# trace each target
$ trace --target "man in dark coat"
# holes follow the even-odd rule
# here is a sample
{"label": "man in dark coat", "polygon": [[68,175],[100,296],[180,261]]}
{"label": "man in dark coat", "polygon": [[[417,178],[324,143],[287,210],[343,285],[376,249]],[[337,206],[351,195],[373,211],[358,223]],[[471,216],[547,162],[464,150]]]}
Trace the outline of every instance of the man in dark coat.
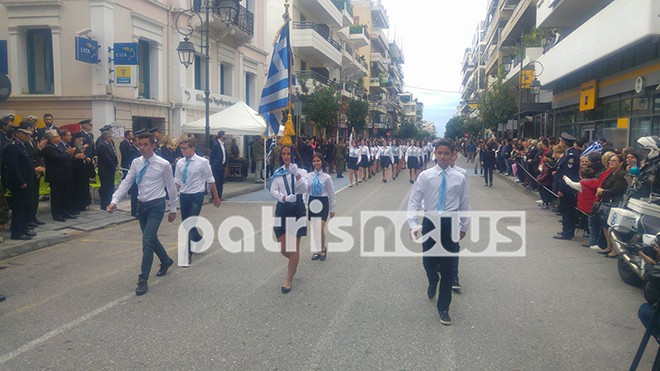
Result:
{"label": "man in dark coat", "polygon": [[52,114],[50,113],[45,113],[43,116],[43,120],[45,125],[43,128],[37,129],[37,140],[42,140],[45,136],[46,131],[51,130],[59,130],[59,128],[54,125],[54,119]]}
{"label": "man in dark coat", "polygon": [[101,141],[98,142],[98,146],[96,149],[98,160],[98,173],[100,182],[99,195],[101,202],[101,209],[106,210],[111,201],[114,190],[114,184],[115,172],[117,169],[118,161],[112,141],[112,131],[106,130],[101,133]]}
{"label": "man in dark coat", "polygon": [[[96,174],[92,159],[86,156],[85,152],[88,147],[83,144],[84,132],[72,133],[70,146],[76,148],[74,156],[78,154],[82,154],[82,156],[78,156],[72,161],[74,162],[73,169],[73,193],[75,196],[73,199],[73,210],[80,212],[85,211],[91,203],[91,196],[89,182],[90,178],[94,178]],[[67,135],[62,134],[63,138]]]}
{"label": "man in dark coat", "polygon": [[216,138],[211,148],[210,161],[212,171],[215,181],[216,186],[219,197],[222,198],[224,179],[225,168],[227,164],[226,148],[224,144],[225,136],[225,131],[219,131]]}
{"label": "man in dark coat", "polygon": [[84,152],[86,156],[91,159],[96,155],[96,150],[95,145],[94,136],[92,132],[93,125],[90,119],[86,119],[79,122],[82,131],[83,145],[87,145],[87,146]]}
{"label": "man in dark coat", "polygon": [[[124,139],[120,144],[121,164],[123,175],[122,179],[125,178],[133,160],[141,156],[140,152],[134,141],[134,136],[132,130],[125,130]],[[131,196],[131,215],[135,217],[137,216],[137,185],[134,183],[127,193]]]}
{"label": "man in dark coat", "polygon": [[75,148],[65,148],[65,144],[61,141],[61,137],[56,130],[49,130],[44,133],[44,137],[48,140],[48,145],[42,150],[46,167],[46,180],[50,185],[51,195],[50,193],[51,213],[54,221],[64,222],[68,218],[75,217],[67,211],[72,203],[71,192],[73,185],[73,156]]}
{"label": "man in dark coat", "polygon": [[555,176],[560,204],[560,209],[562,216],[562,232],[552,237],[555,239],[569,240],[574,237],[576,218],[577,194],[575,190],[566,184],[563,178],[564,174],[574,182],[579,182],[579,154],[573,146],[576,138],[566,133],[561,133],[561,141],[567,149],[557,166],[557,170]]}
{"label": "man in dark coat", "polygon": [[31,208],[33,190],[35,186],[35,166],[28,148],[26,147],[31,137],[31,131],[28,123],[22,124],[14,131],[14,139],[5,149],[3,155],[3,178],[4,184],[10,189],[12,197],[12,204],[11,239],[18,240],[30,240],[36,233],[28,229],[28,224],[31,220]]}

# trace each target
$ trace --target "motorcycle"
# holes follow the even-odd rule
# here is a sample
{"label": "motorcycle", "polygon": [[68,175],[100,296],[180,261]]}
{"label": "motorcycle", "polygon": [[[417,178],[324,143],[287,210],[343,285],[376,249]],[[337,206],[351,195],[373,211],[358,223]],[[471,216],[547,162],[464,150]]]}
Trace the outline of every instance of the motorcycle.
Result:
{"label": "motorcycle", "polygon": [[612,207],[607,218],[608,233],[614,249],[619,256],[617,270],[622,280],[630,285],[641,287],[644,281],[644,269],[646,264],[640,254],[644,251],[652,251],[652,245],[656,239],[660,240],[660,187],[658,183],[660,179],[660,139],[656,136],[639,138],[638,142],[641,146],[641,150],[648,152],[641,168],[633,168],[629,170],[630,178],[629,186],[620,207]]}

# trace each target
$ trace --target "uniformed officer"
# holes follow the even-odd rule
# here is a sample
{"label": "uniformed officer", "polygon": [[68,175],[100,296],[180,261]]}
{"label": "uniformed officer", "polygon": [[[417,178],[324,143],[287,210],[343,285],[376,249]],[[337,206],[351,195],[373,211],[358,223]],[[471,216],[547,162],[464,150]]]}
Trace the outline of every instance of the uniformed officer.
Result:
{"label": "uniformed officer", "polygon": [[29,240],[37,234],[28,229],[28,225],[31,220],[31,214],[33,197],[32,196],[35,185],[35,168],[32,156],[27,146],[31,138],[32,132],[29,128],[29,123],[23,122],[16,129],[14,133],[14,139],[5,149],[3,155],[3,168],[7,170],[4,174],[4,183],[11,190],[13,208],[11,224],[11,239],[18,240]]}
{"label": "uniformed officer", "polygon": [[84,151],[85,155],[89,158],[93,158],[96,154],[94,136],[92,132],[93,125],[91,119],[84,119],[79,122],[82,131],[83,145],[87,145],[87,147]]}
{"label": "uniformed officer", "polygon": [[162,157],[160,138],[161,140],[161,133],[159,128],[158,127],[148,128],[148,133],[152,134],[154,138],[156,146],[154,150],[154,153],[159,156]]}
{"label": "uniformed officer", "polygon": [[554,179],[558,179],[557,186],[557,192],[559,196],[560,205],[560,209],[562,216],[562,232],[552,237],[555,239],[571,240],[574,236],[576,217],[577,195],[576,191],[566,184],[563,179],[564,175],[577,183],[579,180],[579,153],[573,146],[575,142],[576,138],[571,135],[563,132],[560,137],[563,146],[567,149],[557,166],[557,170]]}
{"label": "uniformed officer", "polygon": [[101,210],[106,210],[112,199],[112,195],[115,190],[114,184],[115,172],[118,165],[118,161],[112,137],[112,131],[105,126],[97,143],[98,169],[98,174],[100,182],[99,194],[101,206]]}

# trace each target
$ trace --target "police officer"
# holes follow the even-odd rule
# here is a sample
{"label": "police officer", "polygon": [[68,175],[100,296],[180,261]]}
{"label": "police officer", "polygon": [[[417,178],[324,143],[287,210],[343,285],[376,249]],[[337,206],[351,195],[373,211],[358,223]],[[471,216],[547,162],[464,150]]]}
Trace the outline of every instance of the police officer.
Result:
{"label": "police officer", "polygon": [[96,156],[94,136],[92,132],[93,125],[91,119],[84,119],[79,122],[82,131],[83,145],[88,145],[84,152],[87,157],[91,159]]}
{"label": "police officer", "polygon": [[35,185],[35,168],[32,156],[27,146],[31,138],[32,132],[29,128],[30,124],[24,121],[16,129],[14,133],[14,139],[5,149],[3,155],[3,167],[7,170],[4,175],[4,181],[6,186],[10,189],[12,197],[12,202],[11,239],[16,240],[29,240],[37,234],[27,228],[31,220],[31,214],[33,198],[32,196]]}
{"label": "police officer", "polygon": [[554,179],[558,179],[557,186],[557,192],[559,196],[560,206],[560,211],[562,215],[562,232],[552,237],[555,239],[564,240],[570,240],[574,237],[576,218],[575,209],[577,205],[577,193],[563,181],[563,176],[566,176],[575,182],[579,181],[579,153],[573,146],[575,142],[576,138],[566,133],[562,133],[560,137],[562,145],[567,149],[557,166],[557,170]]}
{"label": "police officer", "polygon": [[112,137],[112,131],[107,129],[107,125],[101,133],[100,139],[97,143],[98,169],[99,180],[100,180],[99,196],[101,200],[101,209],[106,210],[112,199],[112,195],[115,191],[114,184],[115,172],[117,169],[118,161]]}
{"label": "police officer", "polygon": [[155,146],[156,144],[154,151],[155,154],[161,157],[163,157],[161,149],[161,145],[160,141],[161,137],[161,133],[158,127],[148,128],[148,133],[152,134],[155,140]]}

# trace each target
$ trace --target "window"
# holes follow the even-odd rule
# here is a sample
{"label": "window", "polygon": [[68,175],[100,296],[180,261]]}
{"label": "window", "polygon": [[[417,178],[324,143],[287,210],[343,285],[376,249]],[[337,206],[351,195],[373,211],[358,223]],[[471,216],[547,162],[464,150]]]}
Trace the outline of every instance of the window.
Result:
{"label": "window", "polygon": [[27,71],[28,75],[28,89],[30,94],[54,94],[53,60],[52,37],[50,29],[32,29],[26,31],[27,61],[28,67]]}
{"label": "window", "polygon": [[220,94],[225,95],[225,68],[224,64],[221,63],[220,66]]}
{"label": "window", "polygon": [[142,98],[151,99],[151,91],[150,87],[151,83],[150,78],[150,51],[149,42],[145,40],[138,40],[138,63],[139,83],[138,96]]}
{"label": "window", "polygon": [[203,75],[203,69],[204,71],[203,63],[203,59],[200,55],[196,55],[194,59],[194,88],[198,90],[203,90],[203,80],[204,82]]}
{"label": "window", "polygon": [[250,73],[246,73],[245,78],[245,103],[249,106],[251,103],[251,95],[252,91],[251,87],[252,81],[253,79],[251,74]]}

